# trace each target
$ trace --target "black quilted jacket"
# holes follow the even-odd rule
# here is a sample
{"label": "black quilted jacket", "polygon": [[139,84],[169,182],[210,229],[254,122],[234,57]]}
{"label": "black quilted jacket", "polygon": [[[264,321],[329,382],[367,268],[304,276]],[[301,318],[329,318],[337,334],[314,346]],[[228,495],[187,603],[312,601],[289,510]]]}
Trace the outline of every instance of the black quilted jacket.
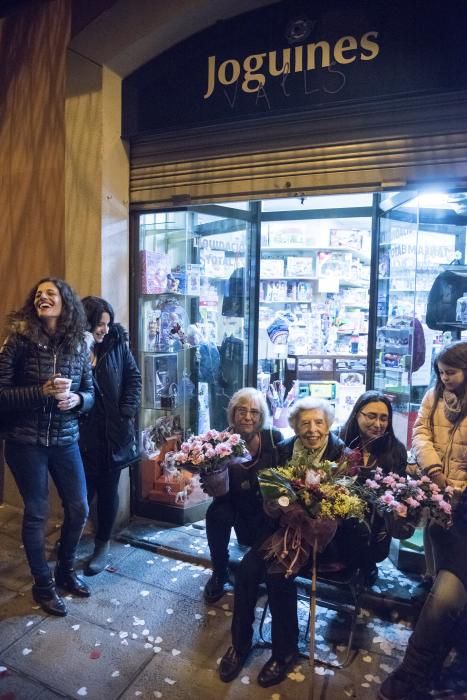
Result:
{"label": "black quilted jacket", "polygon": [[[0,434],[4,439],[30,445],[63,447],[78,441],[79,433],[78,416],[92,407],[94,400],[91,366],[87,349],[84,343],[81,350],[73,351],[65,350],[59,343],[56,347],[50,338],[44,336],[41,342],[32,341],[24,331],[14,332],[8,337],[0,351]],[[82,401],[81,406],[70,411],[58,411],[57,402],[53,397],[45,397],[42,392],[42,386],[52,375],[57,374],[72,378],[71,391],[80,394]]]}
{"label": "black quilted jacket", "polygon": [[114,323],[99,350],[98,360],[93,372],[96,397],[96,401],[90,413],[82,418],[80,429],[80,446],[86,471],[92,474],[97,474],[107,468],[121,468],[134,460],[138,455],[135,431],[135,418],[141,403],[141,375],[128,345],[128,334],[120,324]]}

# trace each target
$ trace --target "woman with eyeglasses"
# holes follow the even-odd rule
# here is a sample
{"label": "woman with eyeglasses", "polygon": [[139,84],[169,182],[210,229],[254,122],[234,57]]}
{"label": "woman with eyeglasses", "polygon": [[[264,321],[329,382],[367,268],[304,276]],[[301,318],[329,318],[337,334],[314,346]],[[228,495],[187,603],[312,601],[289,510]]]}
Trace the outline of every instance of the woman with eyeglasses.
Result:
{"label": "woman with eyeglasses", "polygon": [[[360,452],[360,474],[358,479],[363,482],[373,474],[376,467],[380,467],[384,473],[394,472],[398,474],[405,473],[407,462],[407,449],[395,436],[392,424],[392,407],[388,398],[379,391],[370,390],[363,393],[357,400],[347,421],[341,430],[340,435],[348,448]],[[378,575],[377,563],[382,561],[388,556],[391,537],[383,518],[374,512],[371,517],[372,529],[372,540],[366,565],[366,581],[369,586],[374,584]],[[407,537],[412,533],[408,529]]]}
{"label": "woman with eyeglasses", "polygon": [[232,528],[234,528],[239,543],[251,546],[258,536],[264,519],[261,496],[256,474],[258,470],[278,465],[277,445],[283,437],[279,430],[266,426],[269,411],[263,393],[253,388],[242,388],[231,397],[227,409],[227,414],[230,430],[241,435],[245,441],[252,458],[250,462],[240,465],[234,465],[229,468],[229,494],[214,498],[206,513],[206,530],[213,572],[204,589],[204,597],[207,603],[217,602],[224,594],[226,584],[230,581],[228,567],[229,559],[228,546]]}

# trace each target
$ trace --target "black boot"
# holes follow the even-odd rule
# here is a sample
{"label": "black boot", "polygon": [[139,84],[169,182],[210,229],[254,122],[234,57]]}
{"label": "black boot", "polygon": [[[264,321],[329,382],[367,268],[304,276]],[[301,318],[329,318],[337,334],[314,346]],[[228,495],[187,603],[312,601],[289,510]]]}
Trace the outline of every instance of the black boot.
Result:
{"label": "black boot", "polygon": [[87,564],[85,575],[92,576],[97,574],[104,570],[107,565],[110,545],[109,541],[100,540],[96,538],[94,551]]}
{"label": "black boot", "polygon": [[36,580],[32,588],[32,595],[35,602],[39,604],[46,613],[57,616],[63,616],[67,615],[67,609],[65,603],[58,594],[53,579],[51,578],[47,581],[35,579]]}
{"label": "black boot", "polygon": [[91,591],[87,584],[79,578],[71,565],[60,563],[56,566],[54,574],[56,583],[58,587],[80,597],[88,597],[91,595]]}

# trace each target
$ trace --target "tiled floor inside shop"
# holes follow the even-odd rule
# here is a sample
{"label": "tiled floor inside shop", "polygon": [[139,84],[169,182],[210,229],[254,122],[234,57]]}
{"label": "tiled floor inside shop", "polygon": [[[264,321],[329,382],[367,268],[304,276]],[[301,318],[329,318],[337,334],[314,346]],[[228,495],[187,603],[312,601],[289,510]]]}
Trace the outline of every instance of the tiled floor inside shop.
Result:
{"label": "tiled floor inside shop", "polygon": [[[30,593],[30,577],[20,544],[20,512],[8,506],[0,506],[0,532],[2,540],[2,556],[0,564],[0,700],[50,700],[54,698],[86,698],[99,700],[140,699],[247,700],[304,700],[309,697],[310,663],[304,658],[283,683],[270,689],[261,689],[256,682],[256,676],[270,653],[262,648],[255,648],[239,677],[230,684],[222,684],[217,675],[218,660],[229,644],[233,597],[231,590],[218,603],[208,606],[203,602],[202,591],[210,572],[208,551],[203,523],[176,527],[138,520],[123,531],[118,541],[113,541],[109,565],[104,572],[87,580],[93,591],[90,599],[67,599],[69,614],[64,618],[47,617],[33,602]],[[330,669],[317,662],[314,677],[314,700],[375,700],[379,683],[396,664],[406,644],[414,612],[409,594],[415,581],[405,577],[387,560],[382,567],[378,584],[365,594],[354,643],[359,653],[345,670]],[[318,655],[331,659],[342,651],[334,641],[342,621],[334,612],[319,607],[316,628],[316,646]],[[442,679],[442,688],[432,696],[438,698],[467,698],[467,685],[462,654],[459,653]],[[83,537],[79,558],[84,561],[91,551],[92,537],[88,534]],[[56,523],[50,523],[48,539],[51,561],[57,536]],[[237,559],[242,554],[232,542],[232,559]],[[299,615],[304,625],[308,610],[301,605]],[[258,600],[257,615],[259,619],[264,603],[264,595]]]}

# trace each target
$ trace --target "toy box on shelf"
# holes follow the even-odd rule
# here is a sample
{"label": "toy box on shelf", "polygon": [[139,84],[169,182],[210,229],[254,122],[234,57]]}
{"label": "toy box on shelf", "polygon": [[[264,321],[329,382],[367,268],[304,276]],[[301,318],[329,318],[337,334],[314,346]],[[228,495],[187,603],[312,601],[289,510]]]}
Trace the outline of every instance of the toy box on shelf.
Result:
{"label": "toy box on shelf", "polygon": [[140,254],[141,294],[157,294],[167,291],[167,277],[170,271],[169,259],[166,254],[159,252],[142,250]]}
{"label": "toy box on shelf", "polygon": [[323,229],[316,224],[312,228],[307,221],[291,221],[286,223],[282,222],[266,222],[262,224],[262,246],[266,247],[264,242],[267,236],[267,245],[272,248],[278,248],[291,249],[295,248],[300,249],[320,246],[329,244],[329,231]]}

